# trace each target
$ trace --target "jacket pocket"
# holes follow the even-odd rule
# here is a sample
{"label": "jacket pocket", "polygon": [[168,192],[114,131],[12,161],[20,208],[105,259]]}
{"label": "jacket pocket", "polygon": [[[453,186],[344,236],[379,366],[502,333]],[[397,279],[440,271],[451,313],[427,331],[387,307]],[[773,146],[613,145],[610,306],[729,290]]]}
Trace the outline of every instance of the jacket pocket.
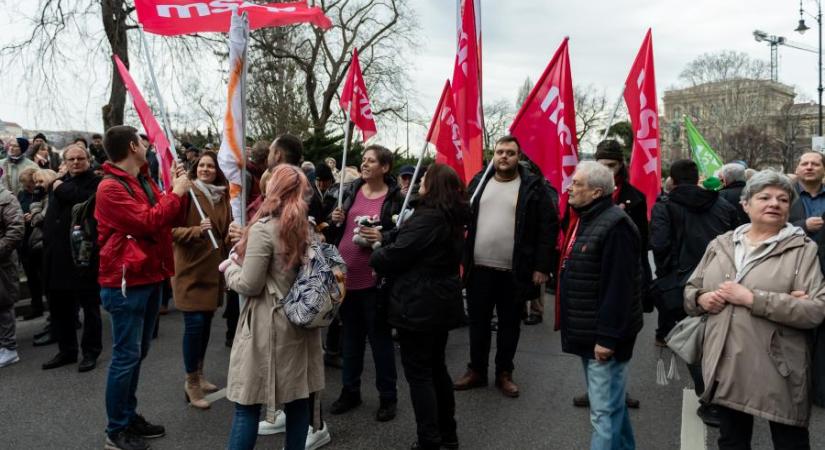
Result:
{"label": "jacket pocket", "polygon": [[809,352],[807,344],[807,339],[803,331],[793,329],[785,327],[780,327],[772,331],[770,341],[769,354],[778,372],[785,380],[793,402],[799,404],[807,400],[807,378],[809,363]]}

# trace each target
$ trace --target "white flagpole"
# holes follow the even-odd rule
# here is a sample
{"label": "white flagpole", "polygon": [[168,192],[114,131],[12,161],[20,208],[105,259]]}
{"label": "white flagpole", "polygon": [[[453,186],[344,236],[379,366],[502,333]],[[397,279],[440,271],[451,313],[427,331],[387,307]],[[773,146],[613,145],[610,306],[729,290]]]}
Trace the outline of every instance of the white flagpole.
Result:
{"label": "white flagpole", "polygon": [[[155,74],[152,58],[148,46],[143,27],[139,27],[140,31],[140,36],[150,74],[151,81],[158,101],[158,106],[160,110],[163,123],[164,131],[170,146],[174,150],[174,141],[172,137],[170,121],[165,109]],[[192,188],[190,188],[189,193],[202,221],[207,218],[204,213],[200,205]],[[218,249],[219,246],[212,230],[210,228],[207,232],[214,249]],[[168,166],[165,170],[169,170]]]}
{"label": "white flagpole", "polygon": [[489,174],[493,167],[494,161],[494,155],[486,168],[484,173],[471,197],[470,204],[472,206],[479,192],[481,187]]}
{"label": "white flagpole", "polygon": [[346,122],[345,123],[345,132],[343,148],[342,161],[342,165],[340,173],[339,187],[338,204],[338,208],[342,210],[342,205],[344,185],[344,181],[346,170],[346,157],[348,149],[349,139],[350,117],[349,112],[345,111]]}
{"label": "white flagpole", "polygon": [[[240,131],[241,137],[242,168],[241,177],[241,212],[240,225],[245,227],[246,223],[247,193],[247,165],[245,133],[247,122],[247,117],[246,106],[242,110],[242,126]],[[241,83],[241,91],[242,99],[245,105],[247,93],[247,85],[248,63],[247,57],[248,53],[249,26],[248,21],[248,14],[244,11],[243,16],[245,27],[245,40],[247,44],[244,49],[243,62],[244,60],[244,70]]]}
{"label": "white flagpole", "polygon": [[625,92],[626,86],[623,85],[611,114],[605,128],[601,141],[603,141],[608,137],[610,128],[617,113],[617,111],[622,101],[624,92]]}
{"label": "white flagpole", "polygon": [[400,227],[402,223],[406,218],[405,214],[409,203],[415,182],[418,178],[423,159],[424,156],[428,147],[428,143],[426,141],[420,153],[411,181],[410,186],[406,194],[401,210],[399,214],[398,219],[396,226]]}

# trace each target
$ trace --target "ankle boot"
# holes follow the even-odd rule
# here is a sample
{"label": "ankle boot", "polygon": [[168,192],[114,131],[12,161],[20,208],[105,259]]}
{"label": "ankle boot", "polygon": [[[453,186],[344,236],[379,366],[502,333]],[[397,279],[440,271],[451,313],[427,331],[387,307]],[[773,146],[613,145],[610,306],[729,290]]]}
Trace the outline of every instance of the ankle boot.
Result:
{"label": "ankle boot", "polygon": [[201,389],[206,393],[210,393],[218,391],[218,387],[212,383],[206,380],[203,374],[203,360],[198,365],[198,372],[200,384]]}
{"label": "ankle boot", "polygon": [[204,398],[204,394],[200,384],[200,378],[197,372],[186,374],[185,389],[186,399],[189,403],[189,405],[200,409],[207,409],[211,406]]}

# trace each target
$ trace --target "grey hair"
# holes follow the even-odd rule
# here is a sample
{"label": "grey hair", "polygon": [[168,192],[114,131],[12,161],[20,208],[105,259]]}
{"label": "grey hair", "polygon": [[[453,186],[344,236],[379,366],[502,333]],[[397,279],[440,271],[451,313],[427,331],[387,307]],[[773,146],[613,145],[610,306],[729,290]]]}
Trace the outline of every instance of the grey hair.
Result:
{"label": "grey hair", "polygon": [[595,189],[601,189],[605,195],[612,194],[615,189],[614,176],[613,172],[609,169],[596,161],[581,161],[576,167],[576,172],[583,173],[586,177],[588,186]]}
{"label": "grey hair", "polygon": [[768,187],[776,187],[782,189],[789,195],[790,203],[794,202],[798,196],[793,184],[787,176],[781,173],[770,170],[764,170],[755,173],[747,182],[741,193],[741,200],[746,203],[755,195]]}
{"label": "grey hair", "polygon": [[73,143],[73,144],[68,145],[64,150],[62,156],[61,154],[61,159],[65,159],[65,154],[71,149],[76,147],[78,149],[84,151],[85,154],[90,163],[91,164],[92,164],[94,160],[91,152],[88,147],[82,147]]}
{"label": "grey hair", "polygon": [[739,181],[745,181],[745,172],[746,168],[738,163],[729,163],[722,166],[719,170],[721,176],[724,180],[726,184]]}

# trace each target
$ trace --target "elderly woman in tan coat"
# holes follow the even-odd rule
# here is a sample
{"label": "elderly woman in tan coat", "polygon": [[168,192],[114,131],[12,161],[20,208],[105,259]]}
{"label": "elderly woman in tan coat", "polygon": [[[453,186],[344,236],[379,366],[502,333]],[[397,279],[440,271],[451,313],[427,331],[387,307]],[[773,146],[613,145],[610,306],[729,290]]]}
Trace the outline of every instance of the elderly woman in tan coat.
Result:
{"label": "elderly woman in tan coat", "polygon": [[769,420],[774,448],[810,448],[807,426],[810,414],[810,359],[809,332],[825,319],[825,299],[816,246],[802,230],[788,223],[789,209],[797,194],[787,177],[772,171],[762,171],[749,180],[742,193],[742,204],[752,222],[718,237],[709,244],[704,256],[685,288],[685,309],[692,316],[707,314],[702,361],[703,378],[707,387],[702,399],[718,406],[720,410],[720,449],[750,449],[754,415]]}
{"label": "elderly woman in tan coat", "polygon": [[[215,310],[221,305],[225,286],[217,268],[225,257],[231,213],[229,202],[228,181],[218,165],[217,154],[207,151],[198,157],[189,170],[189,177],[193,182],[193,192],[206,217],[202,220],[196,205],[188,198],[187,206],[182,211],[183,217],[180,225],[172,230],[176,274],[172,281],[173,294],[176,308],[184,313],[183,356],[186,374],[185,391],[191,406],[202,409],[209,409],[209,402],[204,399],[204,392],[214,392],[218,388],[203,377],[203,366],[210,335],[211,323]],[[220,246],[215,249],[208,235],[210,230]]]}
{"label": "elderly woman in tan coat", "polygon": [[310,395],[323,389],[324,377],[320,329],[305,329],[292,325],[288,320],[280,303],[290,289],[306,251],[310,236],[310,224],[307,218],[307,204],[304,198],[310,191],[308,180],[299,167],[283,164],[274,169],[266,191],[265,201],[248,227],[230,259],[221,264],[229,288],[247,297],[242,309],[230,356],[227,396],[236,406],[228,448],[232,450],[246,450],[254,448],[262,404],[283,405],[286,418],[285,450],[304,450],[310,421]]}

